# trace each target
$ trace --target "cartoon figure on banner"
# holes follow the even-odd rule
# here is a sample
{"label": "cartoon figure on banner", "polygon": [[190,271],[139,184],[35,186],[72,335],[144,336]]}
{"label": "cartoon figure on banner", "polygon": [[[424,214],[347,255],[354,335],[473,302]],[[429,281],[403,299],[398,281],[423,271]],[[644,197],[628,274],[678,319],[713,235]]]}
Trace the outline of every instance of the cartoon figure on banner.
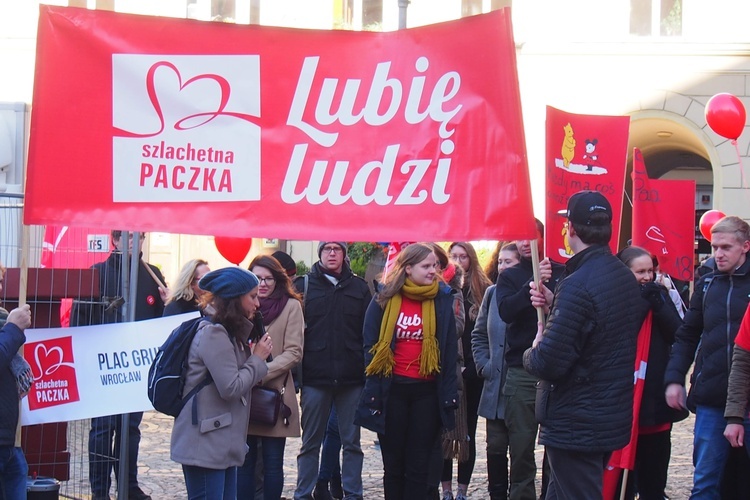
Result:
{"label": "cartoon figure on banner", "polygon": [[573,159],[575,155],[575,148],[576,142],[574,138],[574,132],[572,127],[570,123],[568,123],[563,127],[565,136],[563,140],[562,150],[561,152],[563,164],[564,168],[568,168]]}
{"label": "cartoon figure on banner", "polygon": [[565,223],[561,232],[563,236],[564,247],[565,247],[564,251],[560,249],[561,256],[566,257],[570,257],[573,255],[573,251],[569,244],[568,233],[568,228],[567,223]]}
{"label": "cartoon figure on banner", "polygon": [[608,169],[602,163],[600,157],[599,149],[600,144],[598,138],[590,139],[585,139],[585,151],[578,162],[575,162],[575,151],[576,141],[574,137],[574,130],[572,124],[568,123],[563,127],[564,135],[561,153],[562,158],[555,158],[555,166],[559,168],[567,170],[573,173],[589,175],[599,175],[608,174]]}
{"label": "cartoon figure on banner", "polygon": [[591,140],[587,138],[585,141],[585,152],[583,156],[583,161],[584,159],[588,171],[593,171],[594,166],[600,167],[598,159],[598,154],[596,150],[598,139]]}

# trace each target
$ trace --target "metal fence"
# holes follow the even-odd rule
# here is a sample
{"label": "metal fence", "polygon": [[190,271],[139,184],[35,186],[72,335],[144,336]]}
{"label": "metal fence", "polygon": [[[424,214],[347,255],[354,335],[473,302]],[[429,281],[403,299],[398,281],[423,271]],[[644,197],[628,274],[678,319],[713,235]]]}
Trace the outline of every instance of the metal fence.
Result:
{"label": "metal fence", "polygon": [[[77,242],[64,248],[54,248],[61,238],[51,242],[49,232],[45,235],[46,228],[38,226],[23,227],[23,194],[0,194],[0,260],[7,269],[2,294],[2,306],[9,310],[24,302],[30,305],[32,312],[32,328],[60,327],[67,310],[78,303],[101,303],[98,280],[92,270],[79,263],[105,259],[109,252],[102,252],[98,255],[73,255],[74,252],[88,252],[86,242]],[[35,497],[33,491],[57,488],[43,485],[58,484],[44,478],[55,478],[59,483],[59,496],[63,498],[88,499],[92,497],[88,468],[96,465],[98,460],[114,460],[114,457],[89,453],[89,435],[91,428],[91,419],[21,427],[20,442],[29,464],[29,498]],[[150,455],[150,459],[155,461],[170,460],[168,447]],[[125,499],[128,493],[118,492],[113,470],[110,496]],[[117,446],[123,456],[127,453],[128,446]],[[128,290],[127,276],[123,276],[123,290]],[[50,256],[55,249],[61,252],[53,261]]]}

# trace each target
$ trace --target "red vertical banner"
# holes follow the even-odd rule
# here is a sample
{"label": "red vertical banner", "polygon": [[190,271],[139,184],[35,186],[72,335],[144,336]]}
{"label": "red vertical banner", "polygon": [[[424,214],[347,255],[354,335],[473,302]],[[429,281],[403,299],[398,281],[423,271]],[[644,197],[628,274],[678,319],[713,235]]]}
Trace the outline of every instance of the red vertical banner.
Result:
{"label": "red vertical banner", "polygon": [[675,278],[685,281],[693,281],[693,259],[695,235],[695,180],[655,180],[648,177],[643,156],[639,149],[634,148],[633,161],[633,212],[632,237],[634,245],[642,247],[657,256],[661,270]]}
{"label": "red vertical banner", "polygon": [[609,201],[613,210],[613,233],[610,245],[614,253],[617,249],[619,237],[627,157],[627,146],[629,130],[629,116],[601,116],[572,114],[548,106],[546,120],[546,217],[545,254],[553,260],[564,262],[574,254],[568,244],[564,218],[557,215],[557,211],[566,209],[568,199],[577,192],[584,190],[600,191]]}
{"label": "red vertical banner", "polygon": [[649,311],[639,331],[634,370],[633,417],[631,427],[631,438],[628,444],[623,448],[613,452],[605,470],[603,489],[603,500],[620,498],[620,495],[616,495],[616,490],[621,472],[625,469],[634,471],[639,431],[639,417],[645,383],[653,321],[653,313]]}

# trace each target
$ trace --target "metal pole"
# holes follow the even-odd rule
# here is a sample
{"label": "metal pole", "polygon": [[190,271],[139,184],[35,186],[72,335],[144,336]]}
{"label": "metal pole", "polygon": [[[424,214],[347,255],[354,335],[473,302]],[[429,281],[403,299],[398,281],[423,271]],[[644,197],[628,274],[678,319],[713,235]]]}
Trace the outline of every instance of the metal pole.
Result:
{"label": "metal pole", "polygon": [[398,0],[399,16],[398,25],[398,29],[406,29],[407,25],[407,11],[410,0]]}
{"label": "metal pole", "polygon": [[[121,293],[125,301],[122,307],[122,321],[133,322],[135,313],[135,305],[134,292],[137,286],[137,262],[140,258],[137,248],[139,233],[135,232],[131,241],[128,231],[122,231],[121,236],[122,257],[121,262]],[[129,481],[129,445],[129,427],[130,415],[126,413],[121,415],[121,427],[119,435],[120,447],[117,488],[117,498],[123,500],[128,499]],[[135,278],[132,277],[135,271]],[[132,264],[135,259],[136,264]]]}

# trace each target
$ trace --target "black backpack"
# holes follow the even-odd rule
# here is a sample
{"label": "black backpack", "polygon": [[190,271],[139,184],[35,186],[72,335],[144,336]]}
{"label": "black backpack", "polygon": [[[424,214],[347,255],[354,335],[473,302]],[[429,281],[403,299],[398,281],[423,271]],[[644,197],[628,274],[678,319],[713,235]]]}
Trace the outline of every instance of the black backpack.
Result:
{"label": "black backpack", "polygon": [[[158,411],[177,418],[186,403],[204,387],[211,383],[212,379],[210,374],[187,394],[183,396],[189,349],[202,321],[208,319],[204,317],[199,317],[184,322],[172,331],[165,343],[160,347],[149,370],[148,379],[148,397],[154,407]],[[193,423],[197,425],[197,411],[196,400],[193,398]]]}

